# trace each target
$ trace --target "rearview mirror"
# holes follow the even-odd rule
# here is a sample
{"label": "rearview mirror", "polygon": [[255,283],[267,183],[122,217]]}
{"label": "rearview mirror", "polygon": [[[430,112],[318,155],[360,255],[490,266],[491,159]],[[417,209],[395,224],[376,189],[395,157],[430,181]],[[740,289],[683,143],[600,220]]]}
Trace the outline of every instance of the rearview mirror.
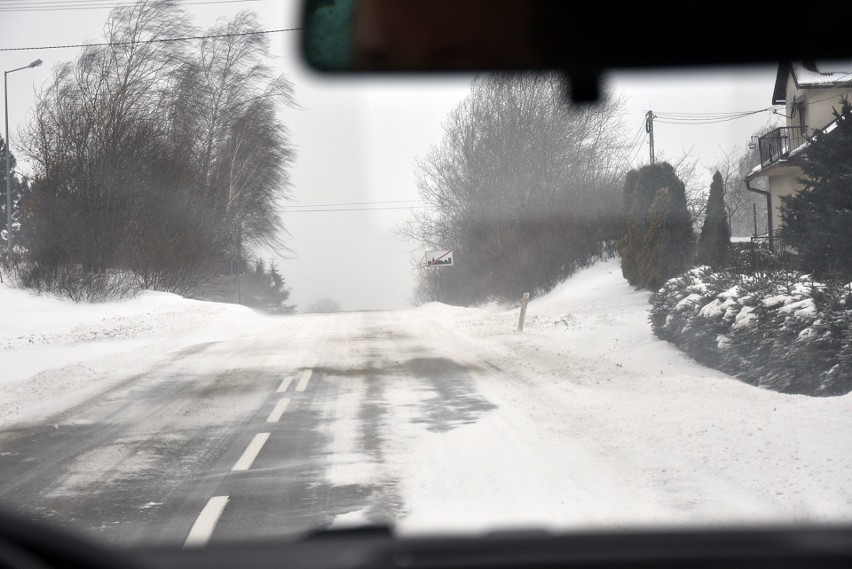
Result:
{"label": "rearview mirror", "polygon": [[[717,0],[713,5],[648,5],[643,3],[573,2],[558,0],[303,0],[303,49],[307,63],[316,70],[327,72],[424,72],[536,70],[561,70],[569,75],[576,94],[577,84],[593,87],[602,72],[618,69],[776,63],[783,60],[840,59],[852,56],[846,25],[852,15],[851,3],[811,1],[807,10],[796,10],[795,21],[778,20],[766,4]],[[795,30],[810,31],[806,34],[790,33]]]}
{"label": "rearview mirror", "polygon": [[308,0],[305,12],[305,53],[310,65],[328,71],[433,71],[485,69],[522,69],[536,66],[542,56],[534,42],[533,31],[535,27],[533,2],[510,0]]}

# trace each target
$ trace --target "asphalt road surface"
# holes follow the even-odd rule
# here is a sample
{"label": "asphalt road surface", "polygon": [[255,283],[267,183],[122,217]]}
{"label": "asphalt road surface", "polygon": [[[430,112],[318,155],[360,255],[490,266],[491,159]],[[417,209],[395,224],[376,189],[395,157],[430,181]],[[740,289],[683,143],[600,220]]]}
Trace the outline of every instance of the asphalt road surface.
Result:
{"label": "asphalt road surface", "polygon": [[[622,284],[619,272],[604,266],[576,300],[561,300],[553,313],[538,304],[523,335],[514,332],[516,314],[430,305],[410,310],[279,317],[249,316],[215,321],[204,315],[189,327],[209,329],[196,335],[176,328],[147,344],[129,344],[128,351],[97,357],[92,364],[52,367],[45,347],[46,370],[32,380],[2,388],[6,410],[16,400],[32,412],[0,430],[0,504],[112,544],[196,546],[232,540],[292,538],[312,529],[354,524],[391,522],[403,533],[472,532],[517,528],[582,529],[656,525],[820,522],[849,519],[852,463],[850,399],[791,396],[756,388],[700,365],[652,335],[647,324],[647,299]],[[51,398],[61,412],[33,421],[38,397]]]}
{"label": "asphalt road surface", "polygon": [[[373,520],[394,520],[403,507],[393,479],[386,475],[347,485],[328,482],[327,470],[341,459],[335,455],[334,432],[350,428],[334,422],[347,419],[354,427],[346,454],[381,465],[384,416],[389,408],[382,394],[389,383],[404,380],[411,389],[429,392],[417,416],[410,419],[433,431],[446,430],[457,424],[469,424],[495,406],[475,394],[466,367],[441,356],[442,334],[412,338],[401,329],[401,318],[391,313],[357,313],[341,315],[270,319],[267,326],[222,342],[197,344],[154,360],[149,371],[132,376],[88,401],[39,424],[22,426],[0,432],[0,502],[34,517],[95,536],[105,542],[201,545],[213,540],[291,536],[310,528],[328,527],[337,516],[361,511]],[[338,402],[356,389],[361,392],[356,406],[339,407]],[[347,462],[357,468],[358,458]]]}

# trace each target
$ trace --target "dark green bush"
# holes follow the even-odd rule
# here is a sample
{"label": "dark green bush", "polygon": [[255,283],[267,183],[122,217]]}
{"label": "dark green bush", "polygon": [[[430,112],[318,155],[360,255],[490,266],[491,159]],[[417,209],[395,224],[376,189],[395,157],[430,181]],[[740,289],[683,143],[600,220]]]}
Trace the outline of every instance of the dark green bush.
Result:
{"label": "dark green bush", "polygon": [[652,296],[650,318],[655,333],[659,338],[672,342],[700,363],[727,372],[750,384],[782,392],[812,395],[841,395],[852,390],[852,284],[814,282],[809,275],[787,272],[761,273],[749,275],[723,271],[713,273],[709,267],[699,267],[668,281]]}

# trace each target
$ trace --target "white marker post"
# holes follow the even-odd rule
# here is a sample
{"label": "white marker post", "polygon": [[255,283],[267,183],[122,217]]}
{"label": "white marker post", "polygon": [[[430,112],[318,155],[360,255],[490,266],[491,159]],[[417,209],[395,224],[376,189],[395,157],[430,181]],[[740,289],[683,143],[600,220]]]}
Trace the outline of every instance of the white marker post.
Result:
{"label": "white marker post", "polygon": [[524,293],[522,298],[520,315],[517,330],[518,332],[522,332],[524,328],[524,324],[527,307],[529,299],[529,292]]}
{"label": "white marker post", "polygon": [[440,302],[438,273],[437,270],[438,267],[454,266],[453,254],[453,250],[438,250],[436,251],[427,251],[425,256],[426,260],[426,267],[434,267],[434,293],[435,301]]}

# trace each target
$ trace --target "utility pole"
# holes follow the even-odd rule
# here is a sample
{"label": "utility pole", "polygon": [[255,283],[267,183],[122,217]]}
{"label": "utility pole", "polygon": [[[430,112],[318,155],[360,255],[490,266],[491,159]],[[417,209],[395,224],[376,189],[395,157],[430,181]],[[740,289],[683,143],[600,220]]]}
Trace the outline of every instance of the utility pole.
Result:
{"label": "utility pole", "polygon": [[646,112],[646,120],[645,125],[646,131],[649,135],[650,155],[650,163],[651,165],[655,164],[654,147],[653,118],[654,120],[655,116],[651,110]]}

